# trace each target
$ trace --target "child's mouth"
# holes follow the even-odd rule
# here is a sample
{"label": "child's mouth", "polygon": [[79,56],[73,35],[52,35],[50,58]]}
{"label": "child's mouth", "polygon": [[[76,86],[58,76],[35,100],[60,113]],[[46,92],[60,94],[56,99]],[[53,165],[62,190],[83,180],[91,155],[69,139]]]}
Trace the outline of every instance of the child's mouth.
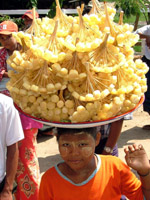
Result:
{"label": "child's mouth", "polygon": [[81,160],[71,160],[68,162],[75,164],[77,164],[81,162]]}

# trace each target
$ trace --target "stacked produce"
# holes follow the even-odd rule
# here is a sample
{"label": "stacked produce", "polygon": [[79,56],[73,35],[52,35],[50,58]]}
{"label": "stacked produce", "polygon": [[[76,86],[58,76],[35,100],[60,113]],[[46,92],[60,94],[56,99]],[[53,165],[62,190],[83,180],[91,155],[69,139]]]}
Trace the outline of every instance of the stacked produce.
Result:
{"label": "stacked produce", "polygon": [[[147,89],[147,85],[145,75],[149,69],[144,62],[138,59],[134,62],[134,52],[132,47],[138,41],[139,37],[133,33],[133,26],[127,24],[123,24],[123,14],[121,11],[119,23],[114,23],[115,9],[107,6],[105,2],[103,6],[96,0],[93,0],[93,7],[88,14],[82,15],[82,9],[78,8],[78,16],[73,17],[65,15],[61,10],[58,0],[56,0],[57,7],[56,10],[56,16],[52,19],[46,17],[41,19],[34,19],[31,27],[25,32],[18,32],[13,35],[22,46],[22,51],[15,51],[11,57],[7,60],[8,64],[16,71],[9,71],[10,80],[7,86],[15,103],[26,113],[36,117],[52,121],[69,121],[74,123],[97,120],[104,120],[129,111],[136,106]],[[35,15],[34,8],[32,13]]]}

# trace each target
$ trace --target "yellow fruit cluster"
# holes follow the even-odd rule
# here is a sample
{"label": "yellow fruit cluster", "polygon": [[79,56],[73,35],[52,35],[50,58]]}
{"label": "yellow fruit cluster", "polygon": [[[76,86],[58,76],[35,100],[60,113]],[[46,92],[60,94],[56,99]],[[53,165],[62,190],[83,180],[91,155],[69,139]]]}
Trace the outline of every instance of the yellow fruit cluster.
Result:
{"label": "yellow fruit cluster", "polygon": [[[92,0],[93,6],[89,14],[82,15],[83,8],[77,8],[78,16],[73,17],[65,15],[61,10],[58,0],[56,0],[57,7],[56,12],[56,16],[52,19],[45,17],[41,19],[34,19],[30,28],[25,32],[21,31],[13,35],[22,46],[22,51],[15,51],[11,57],[7,60],[8,64],[16,71],[9,71],[10,80],[7,85],[8,90],[10,91],[11,95],[15,102],[24,112],[36,117],[53,121],[69,121],[74,123],[107,119],[131,110],[137,105],[147,88],[145,75],[148,70],[147,65],[140,60],[134,61],[134,52],[132,46],[138,41],[139,37],[132,33],[133,27],[128,24],[123,24],[123,14],[121,11],[119,22],[115,24],[114,17],[116,12],[114,8],[107,6],[105,2],[102,7],[98,0]],[[33,15],[35,13],[33,8]]]}

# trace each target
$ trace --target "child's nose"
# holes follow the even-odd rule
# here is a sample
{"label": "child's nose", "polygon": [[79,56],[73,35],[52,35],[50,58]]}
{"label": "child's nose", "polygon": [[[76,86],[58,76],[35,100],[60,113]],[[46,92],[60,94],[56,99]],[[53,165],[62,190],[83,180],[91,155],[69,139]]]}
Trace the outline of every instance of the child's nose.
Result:
{"label": "child's nose", "polygon": [[80,154],[79,147],[74,145],[73,145],[71,149],[71,154],[74,155],[79,155]]}

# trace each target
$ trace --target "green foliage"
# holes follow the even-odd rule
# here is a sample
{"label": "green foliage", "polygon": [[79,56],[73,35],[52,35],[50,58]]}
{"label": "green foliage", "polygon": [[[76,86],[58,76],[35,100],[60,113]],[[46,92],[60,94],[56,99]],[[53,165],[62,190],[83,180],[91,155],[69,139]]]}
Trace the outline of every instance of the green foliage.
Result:
{"label": "green foliage", "polygon": [[24,26],[24,22],[22,18],[21,17],[19,18],[12,18],[12,19],[18,26],[19,30],[23,30]]}
{"label": "green foliage", "polygon": [[33,7],[37,8],[37,4],[38,0],[30,0],[32,7],[33,9]]}
{"label": "green foliage", "polygon": [[53,2],[47,15],[48,17],[53,18],[55,16],[56,12],[56,4],[57,3]]}
{"label": "green foliage", "polygon": [[[56,14],[56,5],[55,1],[54,1],[51,6],[49,11],[47,15],[48,17],[53,18]],[[59,0],[60,6],[61,8],[63,4],[63,2],[65,0]]]}
{"label": "green foliage", "polygon": [[31,0],[29,1],[28,2],[27,7],[29,8],[33,8],[33,7],[37,8],[37,6],[38,0]]}
{"label": "green foliage", "polygon": [[141,52],[141,48],[143,47],[140,46],[134,46],[133,48],[135,52]]}
{"label": "green foliage", "polygon": [[150,22],[150,15],[147,11],[147,7],[149,7],[150,9],[150,1],[148,0],[117,0],[115,1],[116,9],[120,9],[124,11],[125,16],[128,18],[132,16],[136,16],[135,24],[135,28],[137,28],[137,24],[138,22],[137,20],[139,16],[143,15],[147,24],[149,24]]}
{"label": "green foliage", "polygon": [[130,17],[132,15],[138,15],[136,14],[140,15],[141,13],[141,9],[142,9],[146,10],[145,1],[148,1],[146,0],[142,1],[144,0],[117,0],[115,1],[116,7],[118,10],[119,8],[123,10],[125,15],[128,17]]}
{"label": "green foliage", "polygon": [[6,15],[0,15],[0,23],[7,20],[11,20],[10,16]]}
{"label": "green foliage", "polygon": [[[123,21],[125,23],[132,24],[132,26],[135,22],[135,20],[136,16],[132,15],[129,16],[131,17],[126,17],[124,14]],[[114,22],[118,23],[119,19],[119,15],[121,14],[117,13],[116,14],[114,18]],[[143,13],[141,13],[139,21],[143,22],[142,21],[144,22],[145,20],[145,15],[144,17]]]}

